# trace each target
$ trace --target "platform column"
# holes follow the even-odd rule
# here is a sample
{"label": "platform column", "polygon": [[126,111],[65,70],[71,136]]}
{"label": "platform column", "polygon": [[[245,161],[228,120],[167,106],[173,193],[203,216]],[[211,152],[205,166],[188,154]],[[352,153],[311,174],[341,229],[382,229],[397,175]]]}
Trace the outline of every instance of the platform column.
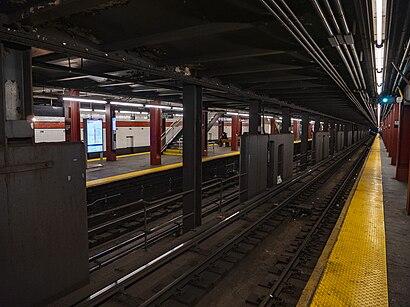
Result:
{"label": "platform column", "polygon": [[294,120],[293,121],[293,129],[294,141],[298,140],[298,121]]}
{"label": "platform column", "polygon": [[224,122],[221,117],[218,121],[218,140],[221,139],[222,136],[224,131]]}
{"label": "platform column", "polygon": [[202,129],[201,127],[202,133],[202,156],[205,157],[207,156],[208,150],[208,140],[207,133],[208,115],[208,111],[203,111],[202,114]]}
{"label": "platform column", "polygon": [[183,191],[192,191],[183,197],[183,228],[185,232],[201,225],[202,216],[201,212],[202,206],[202,159],[201,155],[202,149],[202,88],[198,86],[189,84],[184,84],[183,89],[183,112],[184,118],[183,157]]}
{"label": "platform column", "polygon": [[260,134],[261,132],[261,103],[256,101],[250,103],[249,116],[249,134]]}
{"label": "platform column", "polygon": [[323,132],[328,132],[329,130],[329,121],[328,119],[324,119],[323,130]]}
{"label": "platform column", "polygon": [[116,132],[115,129],[117,128],[112,125],[116,123],[115,108],[111,103],[107,103],[105,106],[105,111],[106,133],[106,160],[109,161],[116,161]]}
{"label": "platform column", "polygon": [[348,124],[344,124],[343,126],[344,136],[344,146],[342,147],[347,148],[348,146],[348,133],[349,131]]}
{"label": "platform column", "polygon": [[281,133],[289,133],[290,131],[290,123],[291,119],[290,115],[289,110],[288,108],[284,108],[283,110],[282,108],[282,126]]}
{"label": "platform column", "polygon": [[151,107],[150,110],[150,165],[161,165],[161,140],[162,112],[160,108]]}
{"label": "platform column", "polygon": [[312,162],[315,163],[316,161],[316,153],[315,151],[317,139],[316,141],[316,133],[320,131],[320,119],[319,117],[315,117],[314,120],[314,130],[312,144]]}
{"label": "platform column", "polygon": [[240,126],[239,128],[240,123],[239,116],[237,115],[232,115],[231,130],[231,150],[234,151],[238,151],[238,138],[239,132]]}
{"label": "platform column", "polygon": [[303,113],[302,116],[302,123],[301,121],[302,126],[301,145],[301,158],[300,162],[301,166],[301,170],[305,170],[307,167],[307,160],[308,140],[308,134],[309,118],[307,113]]}
{"label": "platform column", "polygon": [[277,134],[278,132],[276,127],[276,123],[275,118],[271,118],[270,121],[270,134]]}
{"label": "platform column", "polygon": [[[404,105],[404,99],[400,106],[399,117],[400,119],[398,131],[398,147],[397,152],[396,179],[400,181],[406,181],[408,178],[409,164],[410,142],[410,137],[409,139],[410,131],[410,105]],[[405,91],[405,98],[410,101],[410,85],[407,85]]]}
{"label": "platform column", "polygon": [[[80,108],[80,102],[76,101],[64,101],[65,127],[66,142],[81,142],[81,131]],[[66,94],[71,97],[79,96],[79,90],[69,89]]]}
{"label": "platform column", "polygon": [[398,139],[399,119],[399,111],[400,105],[399,103],[395,103],[393,107],[392,114],[393,112],[392,129],[392,153],[391,158],[392,156],[391,163],[392,165],[396,165],[397,159]]}

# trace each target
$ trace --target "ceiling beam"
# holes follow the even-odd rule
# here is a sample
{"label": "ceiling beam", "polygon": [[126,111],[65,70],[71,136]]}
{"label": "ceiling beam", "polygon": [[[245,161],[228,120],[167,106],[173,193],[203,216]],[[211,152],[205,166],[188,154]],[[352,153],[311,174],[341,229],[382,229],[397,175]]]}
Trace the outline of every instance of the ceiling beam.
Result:
{"label": "ceiling beam", "polygon": [[159,65],[176,65],[205,63],[223,61],[227,61],[241,59],[266,56],[281,54],[285,53],[285,51],[274,50],[262,49],[246,49],[244,50],[239,50],[220,53],[199,55],[190,57],[186,57],[170,59],[164,59],[158,62]]}
{"label": "ceiling beam", "polygon": [[304,66],[299,66],[280,64],[272,64],[270,65],[246,66],[238,66],[227,68],[208,70],[201,72],[201,75],[209,77],[225,76],[232,75],[246,74],[250,73],[269,72],[282,71],[293,70],[304,69]]}
{"label": "ceiling beam", "polygon": [[208,23],[206,24],[198,25],[180,29],[173,30],[165,32],[153,34],[116,42],[106,44],[102,45],[101,49],[107,51],[113,51],[136,48],[144,46],[149,46],[178,41],[187,40],[195,38],[209,36],[229,32],[252,28],[254,26],[249,23]]}

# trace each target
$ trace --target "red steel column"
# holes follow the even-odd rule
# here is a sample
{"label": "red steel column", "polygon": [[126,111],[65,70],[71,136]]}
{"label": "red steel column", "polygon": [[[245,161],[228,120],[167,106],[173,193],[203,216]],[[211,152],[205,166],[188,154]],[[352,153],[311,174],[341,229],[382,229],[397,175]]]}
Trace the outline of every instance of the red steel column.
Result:
{"label": "red steel column", "polygon": [[387,146],[388,156],[391,157],[392,155],[391,141],[392,137],[392,129],[393,129],[391,124],[392,120],[392,112],[390,112],[387,119],[388,126],[388,130],[386,146]]}
{"label": "red steel column", "polygon": [[238,151],[238,143],[239,125],[239,116],[237,115],[232,115],[231,136],[231,150],[234,151]]}
{"label": "red steel column", "polygon": [[160,108],[151,108],[150,111],[150,165],[161,165],[161,130],[162,123],[161,119],[162,115],[162,112]]}
{"label": "red steel column", "polygon": [[[81,131],[80,108],[80,103],[76,101],[65,101],[64,107],[65,109],[65,126],[66,142],[81,142]],[[77,90],[70,89],[67,94],[72,97],[75,96],[79,96],[79,91]]]}
{"label": "red steel column", "polygon": [[406,181],[408,178],[409,165],[410,143],[410,137],[409,139],[410,131],[410,106],[406,106],[402,104],[400,108],[400,112],[399,117],[400,119],[398,131],[398,140],[397,155],[396,164],[397,162],[396,171],[396,179],[400,181]]}
{"label": "red steel column", "polygon": [[298,121],[294,120],[293,123],[293,130],[294,140],[296,141],[298,138]]}
{"label": "red steel column", "polygon": [[111,103],[107,103],[105,106],[105,111],[106,133],[106,160],[109,161],[116,161],[116,151],[115,146],[113,149],[113,143],[116,141],[112,139],[113,137],[113,130],[112,119],[115,118],[115,108]]}
{"label": "red steel column", "polygon": [[205,157],[207,156],[208,148],[207,149],[208,141],[207,135],[208,117],[208,111],[202,111],[202,151],[202,156]]}
{"label": "red steel column", "polygon": [[392,155],[391,163],[392,165],[396,165],[397,161],[398,139],[398,125],[396,125],[396,121],[398,124],[399,118],[399,111],[400,105],[399,103],[395,103],[393,107],[392,114],[392,119],[393,117],[392,124],[392,128],[391,126],[392,132],[392,138],[391,142],[392,146],[392,152],[391,157]]}
{"label": "red steel column", "polygon": [[310,122],[308,124],[308,139],[312,139],[312,126]]}
{"label": "red steel column", "polygon": [[273,119],[270,119],[270,124],[271,130],[270,134],[275,134],[279,133],[277,131],[275,118],[271,118]]}

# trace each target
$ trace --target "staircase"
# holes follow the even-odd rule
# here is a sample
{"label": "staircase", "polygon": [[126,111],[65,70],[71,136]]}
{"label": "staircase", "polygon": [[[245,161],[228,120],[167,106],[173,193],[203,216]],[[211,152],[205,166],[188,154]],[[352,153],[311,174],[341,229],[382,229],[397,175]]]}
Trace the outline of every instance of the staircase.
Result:
{"label": "staircase", "polygon": [[[162,151],[163,154],[168,155],[181,156],[183,149],[183,139],[182,118],[181,123],[175,124],[175,122],[171,125],[163,135],[164,135],[170,131],[170,136],[166,137],[169,142],[162,141],[163,146]],[[211,120],[209,122],[207,126],[207,132],[209,132],[211,128],[215,125],[218,120],[224,113],[215,113]],[[179,128],[173,128],[174,125]],[[172,132],[171,129],[175,129]],[[170,138],[172,134],[172,139]],[[179,129],[180,126],[180,131]]]}
{"label": "staircase", "polygon": [[[165,154],[169,154],[172,152],[168,152],[168,148],[170,149],[176,145],[170,145],[173,144],[178,139],[182,136],[183,121],[181,117],[179,119],[173,122],[171,126],[166,128],[166,130],[161,136],[161,153]],[[180,150],[181,154],[182,154],[182,149]]]}

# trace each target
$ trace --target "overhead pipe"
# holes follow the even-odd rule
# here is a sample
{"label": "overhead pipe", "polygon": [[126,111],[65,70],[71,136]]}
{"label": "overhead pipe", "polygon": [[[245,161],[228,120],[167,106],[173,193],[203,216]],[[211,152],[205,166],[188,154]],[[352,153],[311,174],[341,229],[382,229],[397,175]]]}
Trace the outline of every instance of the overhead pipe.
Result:
{"label": "overhead pipe", "polygon": [[[284,1],[281,3],[286,7],[290,14],[295,20],[305,34],[304,36],[292,21],[291,21],[287,15],[275,1],[269,1],[280,13],[288,22],[287,24],[272,7],[267,4],[265,0],[260,0],[263,5],[270,11],[307,51],[310,55],[316,59],[318,63],[331,77],[341,88],[346,94],[350,99],[369,121],[374,123],[367,112],[363,108],[347,86],[336,70],[332,65],[328,59],[317,45],[310,35]],[[306,39],[307,36],[312,42],[312,44]],[[317,48],[315,49],[312,45],[313,44]],[[293,30],[290,28],[291,26]],[[299,35],[295,34],[298,33]]]}
{"label": "overhead pipe", "polygon": [[[376,117],[373,109],[370,107],[369,102],[365,95],[363,93],[363,89],[366,89],[366,85],[365,83],[363,74],[354,44],[350,45],[350,51],[346,44],[342,44],[343,49],[347,56],[347,60],[339,45],[336,46],[336,50],[337,50],[348,71],[359,94],[371,117],[376,121]],[[335,36],[329,25],[329,24],[317,0],[311,0],[312,3],[315,9],[322,21],[329,36],[334,38]],[[342,32],[337,21],[329,2],[328,1],[324,1],[327,10],[330,16],[334,26],[336,30],[337,35],[342,35]],[[342,19],[342,23],[343,29],[346,35],[350,35],[351,34],[341,6],[341,3],[337,0],[338,4],[339,14],[340,19]],[[360,78],[358,71],[362,72]],[[352,56],[350,52],[352,52],[353,56]],[[355,61],[352,59],[355,58]],[[351,66],[353,69],[352,71]]]}
{"label": "overhead pipe", "polygon": [[[290,14],[303,31],[308,38],[309,38],[320,53],[323,58],[329,63],[331,68],[335,73],[342,84],[342,88],[346,94],[350,99],[363,114],[367,114],[366,113],[359,102],[358,102],[356,97],[353,94],[346,84],[337,71],[330,62],[326,56],[319,47],[304,27],[300,22],[293,12],[289,7],[283,0],[282,3],[286,8]],[[371,122],[372,120],[367,116],[369,115],[365,115]],[[330,29],[329,25],[327,28]],[[286,19],[287,15],[285,15]]]}
{"label": "overhead pipe", "polygon": [[[366,116],[367,118],[369,114],[365,111],[357,99],[353,94],[346,84],[337,71],[330,62],[320,48],[313,39],[290,8],[289,7],[284,0],[281,0],[282,5],[286,8],[289,13],[305,34],[312,42],[313,44],[317,49],[326,61],[335,72],[348,92],[350,93],[350,95],[345,92],[352,101],[358,108],[363,114],[367,114]],[[270,2],[275,5],[275,6],[290,23],[292,23],[292,22],[289,18],[278,5],[272,0]],[[374,115],[373,118],[373,122],[376,122]],[[294,24],[293,26],[297,29],[297,28]],[[372,120],[368,118],[371,122],[372,122]],[[327,28],[330,29],[329,25]],[[301,37],[304,38],[304,36]],[[371,112],[370,115],[372,114]]]}
{"label": "overhead pipe", "polygon": [[[402,71],[405,69],[407,65],[409,61],[408,59],[406,65],[404,65],[406,58],[409,53],[410,49],[410,37],[409,39],[406,47],[401,61],[399,66],[399,70]],[[394,83],[392,87],[391,92],[394,93],[400,85],[401,82],[403,78],[398,72],[396,75],[396,77]],[[397,84],[397,88],[396,86]]]}

